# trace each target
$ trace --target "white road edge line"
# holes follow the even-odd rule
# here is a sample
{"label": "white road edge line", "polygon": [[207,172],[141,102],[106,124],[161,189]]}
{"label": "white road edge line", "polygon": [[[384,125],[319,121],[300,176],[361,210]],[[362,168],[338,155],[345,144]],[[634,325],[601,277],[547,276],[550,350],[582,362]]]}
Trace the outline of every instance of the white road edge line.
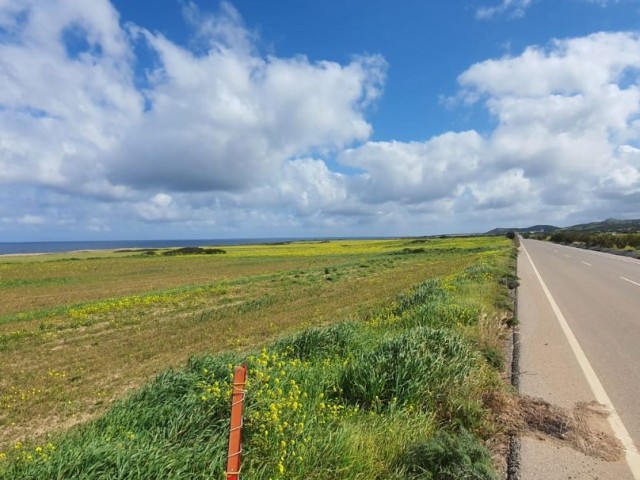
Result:
{"label": "white road edge line", "polygon": [[640,283],[638,283],[634,281],[621,276],[620,278],[619,276],[619,278],[640,287]]}
{"label": "white road edge line", "polygon": [[[578,248],[582,253],[598,255],[603,256],[612,260],[620,261],[622,262],[640,265],[640,261],[637,260],[632,257],[627,257],[610,253],[603,252],[592,250],[585,248],[581,248],[564,245],[558,244],[553,244],[561,248],[570,249],[574,249]],[[554,253],[558,253],[558,251],[554,249]]]}
{"label": "white road edge line", "polygon": [[538,271],[523,243],[521,243],[522,248],[526,255],[566,337],[597,401],[607,407],[610,413],[608,421],[616,436],[624,446],[626,452],[625,459],[635,479],[640,480],[640,453],[634,443],[604,388],[597,376],[566,320]]}
{"label": "white road edge line", "polygon": [[[632,258],[622,256],[614,254],[596,251],[591,250],[587,249],[581,249],[582,252],[597,255],[602,256],[609,259],[632,264],[640,265],[640,261],[636,260]],[[567,248],[574,248],[572,247],[564,247]]]}
{"label": "white road edge line", "polygon": [[581,261],[582,264],[592,267],[593,265],[587,262],[583,261]]}

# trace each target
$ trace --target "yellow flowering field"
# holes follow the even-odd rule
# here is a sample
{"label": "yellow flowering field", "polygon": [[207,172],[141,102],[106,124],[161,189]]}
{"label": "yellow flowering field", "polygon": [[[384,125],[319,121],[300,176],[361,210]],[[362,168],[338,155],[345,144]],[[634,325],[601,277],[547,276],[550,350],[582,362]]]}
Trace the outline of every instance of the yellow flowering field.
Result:
{"label": "yellow flowering field", "polygon": [[[503,258],[510,247],[508,241],[496,237],[378,240],[346,240],[224,247],[225,255],[163,256],[160,251],[152,255],[135,252],[99,252],[0,258],[0,350],[3,359],[0,370],[0,460],[16,448],[35,458],[51,454],[50,436],[101,415],[117,400],[169,367],[181,366],[194,355],[205,353],[244,352],[268,344],[283,336],[309,327],[347,320],[390,323],[387,317],[369,318],[371,311],[385,306],[403,291],[424,280],[458,273],[483,258]],[[289,464],[304,451],[305,421],[278,423],[283,408],[294,411],[306,402],[297,380],[286,373],[299,360],[264,352],[251,358],[256,394],[274,406],[249,412],[248,422],[257,429],[256,440],[262,435],[277,435],[279,455]],[[347,415],[359,415],[357,408],[329,399],[313,399],[324,414],[313,421],[327,421]],[[204,380],[199,384],[201,401],[207,403],[228,394],[223,383]],[[260,385],[267,371],[285,372]],[[294,437],[301,443],[295,447],[286,439]],[[271,398],[280,387],[285,397]],[[274,387],[276,380],[284,385]]]}

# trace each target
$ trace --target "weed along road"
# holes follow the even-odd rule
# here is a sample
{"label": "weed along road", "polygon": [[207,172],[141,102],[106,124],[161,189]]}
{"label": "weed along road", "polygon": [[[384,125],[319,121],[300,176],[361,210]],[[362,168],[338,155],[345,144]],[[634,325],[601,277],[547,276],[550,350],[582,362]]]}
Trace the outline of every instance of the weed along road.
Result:
{"label": "weed along road", "polygon": [[[640,262],[634,259],[531,240],[523,240],[518,261],[518,272],[520,280],[518,313],[521,333],[520,394],[541,398],[567,412],[577,425],[586,426],[580,439],[570,432],[552,432],[548,437],[523,436],[520,467],[522,479],[598,478],[603,479],[640,479],[640,457],[636,448],[640,441]],[[606,405],[611,413],[606,422],[603,410],[595,402]],[[625,449],[616,454],[616,438]]]}

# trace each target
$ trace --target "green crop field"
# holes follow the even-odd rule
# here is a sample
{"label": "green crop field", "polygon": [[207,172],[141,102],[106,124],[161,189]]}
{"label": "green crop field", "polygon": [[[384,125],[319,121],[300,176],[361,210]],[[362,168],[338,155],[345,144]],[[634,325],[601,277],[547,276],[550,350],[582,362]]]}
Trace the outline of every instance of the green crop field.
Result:
{"label": "green crop field", "polygon": [[507,239],[492,237],[313,242],[225,247],[222,255],[165,255],[159,252],[92,252],[0,258],[0,478],[222,478],[225,469],[230,401],[230,377],[233,366],[246,361],[249,368],[245,428],[243,437],[245,479],[286,478],[493,478],[501,433],[495,409],[496,398],[506,394],[501,375],[504,359],[502,349],[510,316],[507,283],[513,278],[514,248]]}

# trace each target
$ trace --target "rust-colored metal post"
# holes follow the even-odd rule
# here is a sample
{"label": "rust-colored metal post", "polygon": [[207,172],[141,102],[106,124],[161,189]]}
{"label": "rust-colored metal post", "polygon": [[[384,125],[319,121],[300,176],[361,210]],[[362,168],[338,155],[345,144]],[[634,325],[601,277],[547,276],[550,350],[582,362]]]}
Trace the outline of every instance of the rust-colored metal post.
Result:
{"label": "rust-colored metal post", "polygon": [[227,480],[239,480],[241,465],[241,431],[243,423],[243,412],[244,400],[246,392],[246,365],[235,367],[233,385],[231,409],[231,416],[228,453],[227,470]]}

